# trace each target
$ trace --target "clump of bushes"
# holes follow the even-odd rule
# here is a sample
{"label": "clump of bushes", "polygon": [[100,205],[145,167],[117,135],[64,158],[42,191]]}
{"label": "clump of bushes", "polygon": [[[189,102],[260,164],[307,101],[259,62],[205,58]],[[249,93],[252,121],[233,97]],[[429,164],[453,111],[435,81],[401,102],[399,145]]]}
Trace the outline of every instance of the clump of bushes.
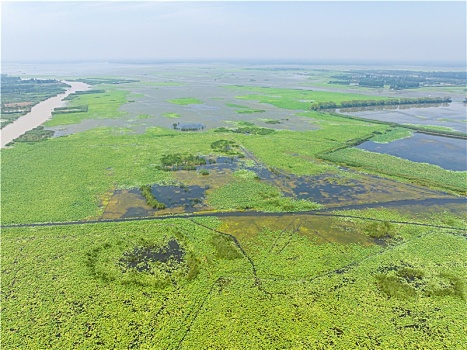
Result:
{"label": "clump of bushes", "polygon": [[377,284],[381,291],[390,297],[394,297],[404,299],[404,298],[413,297],[416,295],[416,291],[414,287],[403,281],[400,277],[392,275],[377,275],[376,278]]}
{"label": "clump of bushes", "polygon": [[401,299],[405,299],[421,295],[429,297],[440,296],[447,296],[458,297],[465,300],[464,284],[463,280],[459,277],[453,274],[445,273],[434,273],[430,274],[421,269],[406,264],[402,266],[393,266],[389,268],[381,269],[386,271],[376,276],[376,283],[380,290],[389,297],[393,297]]}
{"label": "clump of bushes", "polygon": [[148,205],[155,209],[161,210],[166,208],[165,204],[158,201],[157,200],[153,195],[151,191],[151,187],[148,185],[146,185],[139,188],[142,194],[145,198]]}
{"label": "clump of bushes", "polygon": [[246,179],[254,180],[258,180],[260,179],[258,175],[253,171],[244,169],[242,169],[234,172],[233,175],[239,178]]}
{"label": "clump of bushes", "polygon": [[455,296],[459,297],[463,300],[465,299],[464,286],[463,280],[459,277],[452,274],[445,273],[441,273],[430,280],[426,288],[425,293],[428,296]]}
{"label": "clump of bushes", "polygon": [[195,279],[198,275],[200,271],[200,268],[201,260],[193,255],[194,254],[190,252],[187,259],[188,271],[185,277],[187,281],[191,281]]}
{"label": "clump of bushes", "polygon": [[231,155],[238,155],[242,154],[238,151],[239,147],[240,146],[233,141],[229,140],[222,139],[212,143],[211,146],[212,149],[217,152],[226,154]]}
{"label": "clump of bushes", "polygon": [[16,142],[38,142],[43,141],[53,136],[54,132],[55,131],[49,130],[44,130],[44,126],[40,126],[28,131],[11,142],[6,145],[9,146]]}
{"label": "clump of bushes", "polygon": [[258,113],[262,113],[266,112],[265,110],[257,109],[247,109],[243,110],[237,110],[236,113],[243,114],[249,114]]}
{"label": "clump of bushes", "polygon": [[76,113],[83,113],[88,112],[88,105],[80,105],[80,106],[60,107],[56,107],[52,112],[53,115],[57,114]]}
{"label": "clump of bushes", "polygon": [[386,221],[382,222],[372,222],[366,225],[365,229],[365,233],[369,236],[373,238],[381,239],[382,238],[393,238],[395,235],[394,225]]}
{"label": "clump of bushes", "polygon": [[267,135],[275,132],[275,130],[273,129],[265,128],[254,126],[243,126],[245,127],[241,127],[233,129],[222,127],[215,129],[214,128],[214,132],[229,132],[245,134],[258,135]]}
{"label": "clump of bushes", "polygon": [[183,154],[178,153],[174,154],[163,155],[161,158],[161,169],[166,171],[187,170],[195,170],[197,166],[206,164],[206,159],[201,156],[197,156],[189,154]]}

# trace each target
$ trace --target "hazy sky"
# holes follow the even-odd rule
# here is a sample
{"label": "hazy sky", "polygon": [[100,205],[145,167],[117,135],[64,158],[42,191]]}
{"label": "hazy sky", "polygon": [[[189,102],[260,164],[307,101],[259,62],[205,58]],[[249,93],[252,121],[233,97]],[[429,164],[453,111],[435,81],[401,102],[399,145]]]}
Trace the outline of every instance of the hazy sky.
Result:
{"label": "hazy sky", "polygon": [[30,2],[2,1],[1,9],[2,29],[1,34],[2,62],[17,61],[71,60],[75,61],[90,60],[213,59],[276,59],[324,61],[329,59],[342,62],[375,60],[384,61],[423,62],[466,62],[466,5],[465,1],[447,2],[426,2],[422,1],[400,2],[367,1],[323,2],[310,1],[306,2],[193,2],[124,2],[70,2],[66,1],[44,2]]}

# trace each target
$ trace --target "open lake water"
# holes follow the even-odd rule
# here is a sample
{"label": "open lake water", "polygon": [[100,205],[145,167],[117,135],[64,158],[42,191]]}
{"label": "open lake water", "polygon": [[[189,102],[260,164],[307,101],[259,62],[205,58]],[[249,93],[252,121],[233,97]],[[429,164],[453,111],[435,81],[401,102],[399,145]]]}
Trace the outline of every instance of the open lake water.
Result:
{"label": "open lake water", "polygon": [[450,128],[467,134],[466,104],[460,101],[455,101],[451,103],[439,104],[389,106],[354,108],[350,108],[340,109],[340,113],[348,115],[377,120],[394,122],[403,124],[433,125]]}
{"label": "open lake water", "polygon": [[467,141],[462,139],[458,139],[415,133],[412,137],[398,140],[385,144],[368,141],[356,147],[358,148],[374,152],[382,153],[391,155],[417,162],[428,163],[438,165],[444,169],[458,171],[467,171]]}

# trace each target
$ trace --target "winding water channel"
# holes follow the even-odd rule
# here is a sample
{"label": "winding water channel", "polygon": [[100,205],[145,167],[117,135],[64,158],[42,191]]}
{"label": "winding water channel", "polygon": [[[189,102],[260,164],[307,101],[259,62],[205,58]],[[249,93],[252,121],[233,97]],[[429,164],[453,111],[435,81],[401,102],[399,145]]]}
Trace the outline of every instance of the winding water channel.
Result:
{"label": "winding water channel", "polygon": [[1,129],[1,148],[4,148],[7,144],[20,136],[26,132],[39,126],[52,117],[52,111],[58,107],[62,107],[67,103],[64,100],[67,96],[78,91],[83,91],[88,90],[90,86],[82,82],[73,82],[65,81],[63,82],[71,86],[65,92],[41,102],[31,108],[31,111],[10,124]]}

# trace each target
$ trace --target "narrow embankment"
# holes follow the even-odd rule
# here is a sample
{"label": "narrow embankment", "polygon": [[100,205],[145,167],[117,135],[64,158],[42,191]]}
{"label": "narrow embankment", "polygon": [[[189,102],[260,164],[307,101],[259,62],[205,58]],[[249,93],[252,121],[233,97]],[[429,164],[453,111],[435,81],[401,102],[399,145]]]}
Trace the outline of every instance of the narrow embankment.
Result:
{"label": "narrow embankment", "polygon": [[[374,208],[394,208],[415,205],[421,205],[426,206],[435,205],[458,204],[467,204],[467,199],[463,197],[461,198],[432,198],[421,200],[405,200],[385,202],[342,206],[317,210],[297,212],[272,212],[250,211],[209,212],[190,213],[184,214],[160,216],[96,220],[57,222],[29,223],[19,224],[0,225],[1,229],[29,227],[39,227],[62,226],[125,222],[140,221],[147,221],[171,219],[190,219],[209,216],[221,218],[230,217],[254,217],[275,216],[277,217],[295,215],[307,215],[354,218],[371,221],[386,221],[386,220],[375,219],[364,217],[333,213],[333,211],[350,210],[360,210]],[[404,224],[462,231],[466,231],[466,228],[427,224],[426,223],[399,221],[387,221],[397,224]]]}
{"label": "narrow embankment", "polygon": [[467,134],[460,132],[456,131],[442,130],[436,130],[421,126],[415,125],[411,125],[401,124],[394,122],[388,121],[384,121],[368,118],[359,117],[341,114],[339,113],[330,113],[332,116],[348,119],[360,121],[368,123],[379,124],[387,125],[393,127],[398,127],[412,130],[415,132],[437,136],[444,137],[467,140]]}

